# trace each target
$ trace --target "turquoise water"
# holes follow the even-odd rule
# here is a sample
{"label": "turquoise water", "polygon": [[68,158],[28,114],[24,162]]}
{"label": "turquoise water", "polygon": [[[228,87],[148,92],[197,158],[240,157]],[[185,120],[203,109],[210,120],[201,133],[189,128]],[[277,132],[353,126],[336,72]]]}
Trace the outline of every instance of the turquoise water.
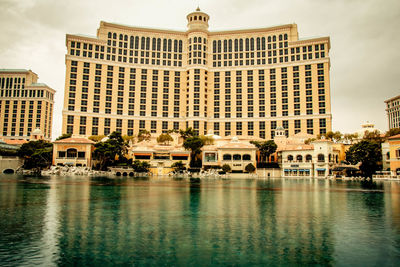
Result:
{"label": "turquoise water", "polygon": [[238,179],[232,180],[212,180],[196,182],[166,178],[137,179],[129,178],[116,180],[58,177],[39,179],[0,175],[0,266],[68,266],[72,265],[89,266],[110,266],[117,265],[140,266],[279,266],[309,265],[362,266],[398,266],[400,259],[400,183],[392,182],[377,183],[374,187],[362,185],[358,182],[337,182],[325,180]]}

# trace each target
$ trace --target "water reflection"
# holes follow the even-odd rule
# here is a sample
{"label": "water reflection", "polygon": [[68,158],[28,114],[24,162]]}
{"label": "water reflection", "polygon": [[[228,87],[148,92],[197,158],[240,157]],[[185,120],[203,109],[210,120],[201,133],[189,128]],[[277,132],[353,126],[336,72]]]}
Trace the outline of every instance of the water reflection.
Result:
{"label": "water reflection", "polygon": [[353,182],[335,182],[327,180],[282,180],[278,179],[197,181],[162,179],[135,179],[129,178],[114,180],[57,177],[47,181],[34,180],[23,182],[13,179],[0,177],[0,209],[2,216],[0,220],[0,264],[5,266],[42,264],[47,265],[62,265],[109,266],[118,264],[151,265],[272,265],[346,265],[393,264],[399,260],[400,246],[399,183],[384,183],[371,190]]}

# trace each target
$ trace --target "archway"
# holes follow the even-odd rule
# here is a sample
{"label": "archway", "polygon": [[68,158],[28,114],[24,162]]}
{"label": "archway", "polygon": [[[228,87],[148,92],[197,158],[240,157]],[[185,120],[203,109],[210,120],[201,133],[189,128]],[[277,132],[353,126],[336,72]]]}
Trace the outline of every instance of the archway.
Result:
{"label": "archway", "polygon": [[3,169],[3,174],[14,174],[14,170],[12,169],[5,169],[4,171]]}

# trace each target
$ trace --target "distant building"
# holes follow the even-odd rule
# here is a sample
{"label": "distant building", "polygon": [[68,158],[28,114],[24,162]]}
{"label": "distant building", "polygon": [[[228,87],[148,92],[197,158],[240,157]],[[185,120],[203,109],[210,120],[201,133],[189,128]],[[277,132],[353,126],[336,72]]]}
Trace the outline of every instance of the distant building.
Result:
{"label": "distant building", "polygon": [[37,83],[38,75],[30,70],[20,69],[0,69],[0,138],[5,139],[20,139],[29,140],[34,129],[39,129],[43,135],[43,139],[50,140],[51,138],[54,98],[55,90],[43,83]]}
{"label": "distant building", "polygon": [[386,105],[386,109],[389,125],[389,129],[398,128],[400,128],[400,95],[397,96],[392,98],[385,101]]}
{"label": "distant building", "polygon": [[388,138],[389,148],[389,155],[390,169],[393,175],[400,175],[400,134]]}
{"label": "distant building", "polygon": [[289,137],[301,131],[312,135],[323,134],[331,130],[331,111],[329,37],[300,39],[296,23],[265,28],[221,31],[208,31],[210,16],[198,9],[187,15],[187,31],[180,31],[144,28],[105,22],[101,21],[96,36],[66,34],[66,70],[65,93],[62,124],[62,132],[81,136],[108,135],[114,131],[131,136],[145,129],[157,135],[172,129],[185,129],[191,126],[198,134],[206,134],[211,128],[218,136],[248,136],[264,139],[273,139],[277,127],[282,126]]}

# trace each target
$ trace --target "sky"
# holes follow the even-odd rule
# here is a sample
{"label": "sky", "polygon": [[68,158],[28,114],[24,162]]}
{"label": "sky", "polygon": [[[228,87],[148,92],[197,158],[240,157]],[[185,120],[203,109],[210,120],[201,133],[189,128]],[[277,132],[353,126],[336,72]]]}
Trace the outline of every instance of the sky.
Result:
{"label": "sky", "polygon": [[101,20],[135,26],[186,31],[186,15],[199,7],[210,16],[209,31],[237,29],[260,28],[284,24],[297,23],[299,38],[330,36],[331,45],[330,56],[331,62],[330,77],[333,130],[345,133],[351,133],[360,129],[362,124],[368,121],[375,124],[376,128],[386,131],[388,127],[384,101],[400,94],[400,68],[398,64],[400,60],[400,1],[396,0],[220,0],[112,0],[65,0],[61,1],[49,0],[0,0],[0,68],[21,68],[33,70],[39,77],[39,82],[45,83],[56,90],[53,126],[53,139],[61,135],[61,123],[65,82],[65,74],[66,34],[82,34],[95,36]]}

